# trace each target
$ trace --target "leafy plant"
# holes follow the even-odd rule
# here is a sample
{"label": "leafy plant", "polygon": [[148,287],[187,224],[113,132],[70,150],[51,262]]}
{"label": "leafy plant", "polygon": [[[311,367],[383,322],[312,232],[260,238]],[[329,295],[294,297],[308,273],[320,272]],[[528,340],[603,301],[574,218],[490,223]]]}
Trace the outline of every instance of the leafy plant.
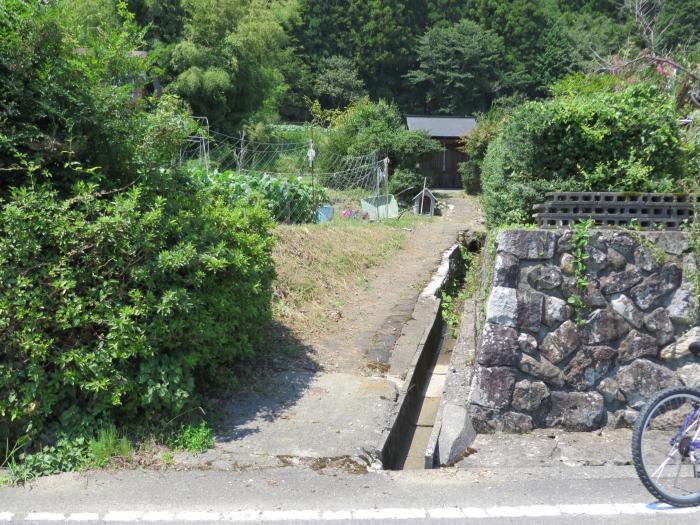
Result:
{"label": "leafy plant", "polygon": [[581,89],[575,90],[569,85],[550,100],[527,102],[511,113],[495,140],[490,143],[482,165],[482,183],[484,194],[484,206],[488,222],[493,225],[509,222],[531,222],[532,205],[543,201],[546,191],[678,191],[687,177],[688,156],[683,143],[673,99],[652,83],[642,83],[618,87],[611,83],[600,82],[597,77],[591,77],[596,89],[587,91],[587,77],[576,77],[574,84]]}
{"label": "leafy plant", "polygon": [[332,172],[336,167],[331,164],[325,166],[323,162],[331,162],[339,157],[367,154],[372,151],[377,151],[380,157],[389,157],[391,167],[412,168],[419,159],[442,150],[441,144],[429,138],[426,132],[418,131],[410,131],[406,128],[398,108],[395,104],[381,100],[373,103],[366,96],[351,103],[344,111],[328,116],[330,124],[325,141],[325,154],[319,157],[319,171]]}
{"label": "leafy plant", "polygon": [[470,252],[461,247],[462,266],[459,277],[451,282],[441,293],[441,313],[443,321],[449,326],[453,337],[456,337],[462,320],[464,304],[477,293],[480,282],[480,278],[477,265],[480,259],[478,254]]}
{"label": "leafy plant", "polygon": [[203,452],[214,446],[214,433],[212,429],[203,419],[198,425],[192,424],[186,424],[181,426],[174,438],[172,438],[168,444],[174,448],[186,450],[190,452]]}
{"label": "leafy plant", "polygon": [[[590,282],[586,274],[587,270],[587,261],[590,257],[587,252],[589,242],[594,224],[593,219],[587,219],[578,222],[574,225],[572,238],[574,266],[575,287],[582,293],[586,293],[588,287]],[[581,311],[585,308],[585,304],[580,294],[574,294],[568,298],[567,302],[574,307],[576,314],[576,322],[580,327],[584,321],[581,316]]]}
{"label": "leafy plant", "polygon": [[[426,175],[406,169],[396,169],[389,180],[389,193],[396,195],[400,199],[406,202],[410,201],[422,188]],[[432,177],[428,175],[428,187],[431,186]]]}
{"label": "leafy plant", "polygon": [[84,437],[69,437],[65,435],[60,435],[53,444],[44,446],[35,453],[22,452],[16,461],[12,460],[9,464],[9,472],[10,480],[15,483],[24,483],[36,477],[74,470],[78,469],[89,460],[89,451],[87,441]]}
{"label": "leafy plant", "polygon": [[259,200],[262,205],[269,210],[272,217],[281,222],[298,223],[317,221],[314,204],[314,200],[317,205],[324,202],[327,198],[324,188],[319,185],[313,186],[299,177],[282,178],[263,173],[248,172],[240,173],[229,171],[225,171],[211,175],[213,184],[212,188],[215,193],[223,195],[232,202],[243,200],[252,201]]}
{"label": "leafy plant", "polygon": [[18,188],[0,209],[0,305],[0,439],[13,441],[26,434],[37,444],[61,431],[80,436],[100,424],[124,425],[157,421],[197,404],[198,396],[211,385],[235,379],[235,362],[253,354],[262,337],[260,326],[270,318],[271,284],[273,275],[271,223],[268,212],[257,202],[232,201],[195,186],[187,176],[165,172],[160,183],[166,190],[136,186],[125,192],[107,196],[88,185],[79,186],[70,199],[60,199],[52,188]]}

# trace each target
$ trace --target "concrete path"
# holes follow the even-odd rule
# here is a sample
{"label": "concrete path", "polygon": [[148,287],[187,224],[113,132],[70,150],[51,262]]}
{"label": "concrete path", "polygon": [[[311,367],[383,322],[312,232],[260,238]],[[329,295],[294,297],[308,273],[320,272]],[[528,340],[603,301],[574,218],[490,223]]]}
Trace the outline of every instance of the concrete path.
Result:
{"label": "concrete path", "polygon": [[[262,467],[285,466],[291,461],[347,457],[369,464],[376,460],[375,452],[382,432],[387,428],[400,381],[386,374],[392,348],[405,322],[410,319],[418,295],[440,263],[441,254],[455,243],[459,233],[469,228],[480,228],[480,211],[475,198],[447,197],[450,210],[432,222],[418,225],[409,235],[404,247],[395,258],[374,270],[361,295],[350,300],[324,340],[303,342],[313,350],[319,369],[284,370],[276,374],[264,388],[264,392],[229,400],[225,403],[223,421],[219,424],[216,448],[200,456],[177,455],[176,462],[188,466],[232,470],[253,466]],[[404,367],[410,365],[411,354]]]}

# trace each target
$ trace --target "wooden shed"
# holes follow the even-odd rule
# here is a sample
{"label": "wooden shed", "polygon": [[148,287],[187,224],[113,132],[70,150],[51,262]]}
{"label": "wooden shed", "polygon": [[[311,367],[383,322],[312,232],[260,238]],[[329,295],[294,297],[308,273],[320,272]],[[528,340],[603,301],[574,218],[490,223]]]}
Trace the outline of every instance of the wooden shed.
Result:
{"label": "wooden shed", "polygon": [[416,166],[420,171],[432,174],[433,186],[439,188],[462,188],[461,176],[457,170],[459,163],[464,162],[467,158],[466,154],[458,150],[459,139],[475,128],[477,123],[475,117],[459,116],[406,115],[406,122],[409,130],[425,130],[431,138],[437,140],[443,144],[443,150],[431,158],[425,159]]}

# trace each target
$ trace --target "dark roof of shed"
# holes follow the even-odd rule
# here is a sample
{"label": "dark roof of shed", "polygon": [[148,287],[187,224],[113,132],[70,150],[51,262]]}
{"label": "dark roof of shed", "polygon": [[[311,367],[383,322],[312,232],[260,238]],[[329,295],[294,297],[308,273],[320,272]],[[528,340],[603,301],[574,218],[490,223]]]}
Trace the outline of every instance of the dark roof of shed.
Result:
{"label": "dark roof of shed", "polygon": [[475,128],[477,123],[475,117],[457,116],[432,116],[406,115],[406,122],[409,130],[426,130],[431,137],[446,138],[456,138],[464,136],[470,131]]}

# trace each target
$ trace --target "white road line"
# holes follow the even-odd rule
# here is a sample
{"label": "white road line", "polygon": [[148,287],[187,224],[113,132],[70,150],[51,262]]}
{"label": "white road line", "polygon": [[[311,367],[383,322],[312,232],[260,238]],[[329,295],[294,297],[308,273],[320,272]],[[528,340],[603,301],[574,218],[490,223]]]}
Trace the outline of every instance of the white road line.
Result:
{"label": "white road line", "polygon": [[483,509],[475,507],[467,507],[462,508],[465,518],[480,519],[488,517],[486,511]]}
{"label": "white road line", "polygon": [[166,511],[153,511],[147,512],[141,517],[143,521],[151,522],[168,521],[173,521],[175,517],[175,513]]}
{"label": "white road line", "polygon": [[263,521],[304,521],[321,520],[321,511],[311,511],[313,510],[299,511],[292,510],[290,511],[262,511],[260,518]]}
{"label": "white road line", "polygon": [[403,508],[377,508],[373,509],[367,509],[353,510],[352,512],[354,520],[375,520],[404,519],[421,519],[427,517],[427,512],[425,509]]}
{"label": "white road line", "polygon": [[217,512],[196,511],[196,512],[189,511],[187,512],[178,512],[174,518],[178,521],[196,522],[199,521],[219,521],[221,518],[221,513]]}
{"label": "white road line", "polygon": [[145,513],[141,511],[109,511],[103,518],[104,521],[125,522],[138,521]]}
{"label": "white road line", "polygon": [[23,516],[10,512],[0,512],[0,522],[9,522],[14,519],[29,522],[125,522],[216,522],[220,521],[241,522],[256,522],[341,521],[354,520],[377,521],[377,520],[454,519],[523,518],[562,516],[592,516],[685,514],[700,513],[700,507],[674,508],[664,505],[652,506],[641,503],[621,503],[617,504],[575,504],[479,507],[411,508],[384,508],[329,510],[246,510],[219,512],[209,511],[110,511],[105,514],[90,512],[62,513],[44,512],[30,512]]}
{"label": "white road line", "polygon": [[607,516],[621,514],[620,510],[613,504],[581,504],[577,505],[557,505],[562,514],[569,515]]}
{"label": "white road line", "polygon": [[455,519],[464,518],[465,516],[464,512],[458,507],[451,507],[449,508],[440,508],[428,509],[427,512],[429,518],[442,519]]}
{"label": "white road line", "polygon": [[66,519],[66,521],[75,521],[79,522],[84,521],[93,522],[99,520],[99,513],[71,513]]}
{"label": "white road line", "polygon": [[25,517],[25,521],[65,521],[66,517],[63,513],[36,512],[35,512],[31,512]]}
{"label": "white road line", "polygon": [[249,510],[243,510],[245,511],[223,512],[223,521],[259,521],[261,512],[256,510],[253,511]]}
{"label": "white road line", "polygon": [[352,512],[348,510],[346,511],[343,510],[339,511],[321,511],[321,519],[325,521],[352,520]]}

